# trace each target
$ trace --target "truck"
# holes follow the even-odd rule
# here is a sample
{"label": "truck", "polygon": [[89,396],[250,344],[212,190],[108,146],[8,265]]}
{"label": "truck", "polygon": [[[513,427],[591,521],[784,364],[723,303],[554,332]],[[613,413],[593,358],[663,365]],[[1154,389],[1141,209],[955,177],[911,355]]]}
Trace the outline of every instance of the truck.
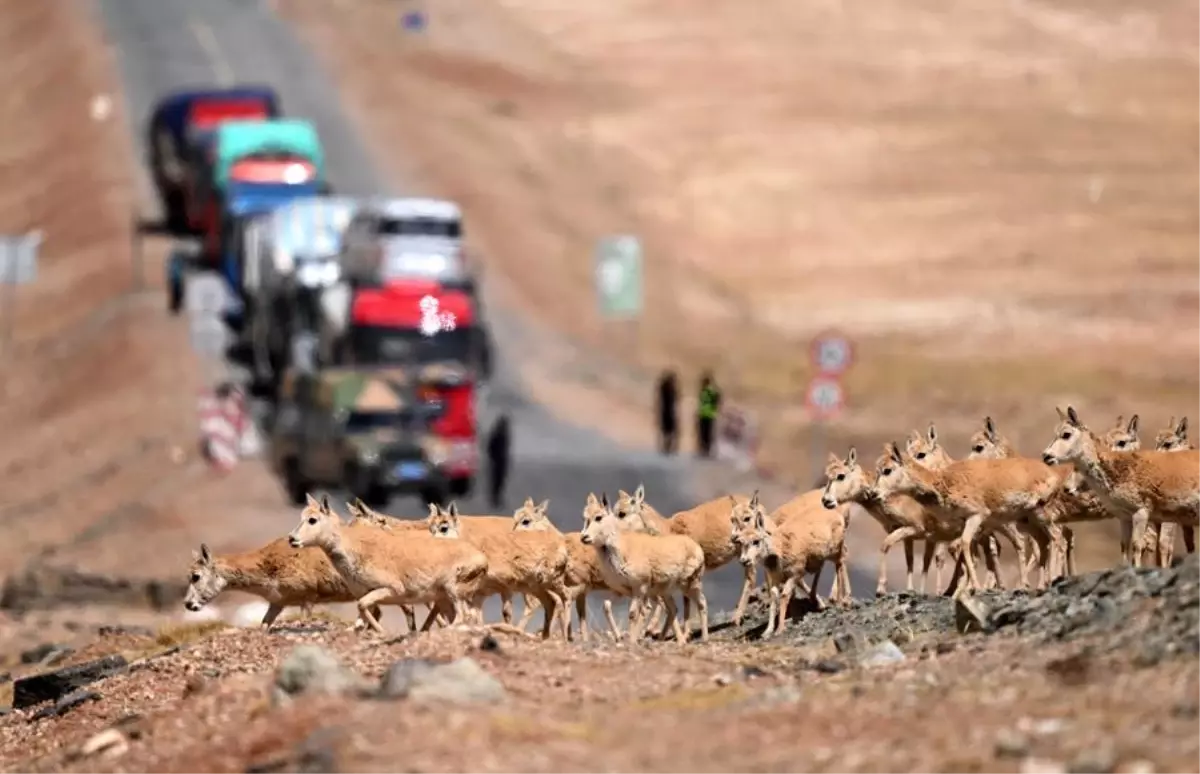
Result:
{"label": "truck", "polygon": [[[431,462],[443,473],[449,494],[458,498],[471,492],[478,467],[478,429],[479,399],[487,346],[472,298],[462,290],[450,289],[433,280],[406,279],[373,286],[358,286],[343,282],[322,293],[316,357],[320,363],[373,369],[382,378],[402,389],[411,389],[431,411],[430,431],[438,440]],[[436,318],[436,330],[430,325]]]}
{"label": "truck", "polygon": [[428,409],[415,399],[413,391],[388,381],[367,368],[340,367],[305,373],[291,368],[283,377],[275,417],[271,425],[270,463],[281,480],[290,503],[301,506],[314,488],[339,489],[381,508],[395,495],[416,494],[426,503],[444,503],[448,486],[433,460],[439,441],[428,430]]}
{"label": "truck", "polygon": [[[318,300],[321,292],[342,280],[339,256],[343,232],[358,206],[357,199],[341,196],[315,196],[295,199],[266,214],[254,218],[244,229],[244,265],[243,284],[246,306],[246,321],[243,343],[247,345],[256,382],[277,390],[279,374],[293,364],[311,368],[312,344],[316,337]],[[296,363],[298,350],[301,358],[307,363]]]}
{"label": "truck", "polygon": [[[201,229],[200,269],[216,270],[225,278],[233,299],[229,314],[231,325],[240,327],[244,305],[243,284],[243,230],[250,220],[295,198],[328,193],[323,151],[314,126],[309,122],[293,118],[258,122],[229,121],[220,124],[196,163],[196,193],[190,200],[189,218]],[[170,310],[177,313],[181,303],[184,267],[173,266],[169,275]]]}
{"label": "truck", "polygon": [[254,121],[276,118],[281,115],[280,101],[274,89],[261,85],[243,85],[227,88],[188,89],[170,94],[160,99],[147,121],[145,146],[150,174],[157,192],[164,221],[169,231],[178,236],[191,235],[194,224],[188,218],[191,185],[194,175],[191,165],[199,148],[206,144],[219,124],[229,120]]}

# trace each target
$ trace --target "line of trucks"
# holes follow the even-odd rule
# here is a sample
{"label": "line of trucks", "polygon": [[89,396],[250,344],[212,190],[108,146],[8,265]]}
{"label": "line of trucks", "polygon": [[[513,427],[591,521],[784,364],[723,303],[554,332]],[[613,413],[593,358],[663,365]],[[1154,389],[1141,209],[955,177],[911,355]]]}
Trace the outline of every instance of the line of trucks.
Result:
{"label": "line of trucks", "polygon": [[475,264],[464,250],[461,208],[452,202],[429,198],[367,198],[336,195],[327,177],[325,151],[311,121],[283,116],[278,95],[270,87],[244,85],[231,88],[186,90],[160,99],[147,122],[147,159],[168,231],[191,242],[190,251],[175,250],[167,266],[168,310],[175,315],[183,308],[185,283],[199,271],[223,277],[230,301],[224,320],[234,336],[231,351],[249,367],[256,392],[267,396],[274,407],[267,425],[271,462],[291,501],[301,505],[311,487],[342,488],[370,503],[382,504],[395,495],[414,494],[431,503],[469,494],[478,468],[478,429],[481,401],[492,372],[491,344],[480,305]]}

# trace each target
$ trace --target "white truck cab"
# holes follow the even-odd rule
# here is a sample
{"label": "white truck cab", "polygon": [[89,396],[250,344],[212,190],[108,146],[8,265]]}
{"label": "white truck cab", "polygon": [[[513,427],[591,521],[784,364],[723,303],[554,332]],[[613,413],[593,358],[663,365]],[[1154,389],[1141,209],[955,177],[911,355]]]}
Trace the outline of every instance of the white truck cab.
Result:
{"label": "white truck cab", "polygon": [[400,278],[424,278],[446,283],[465,282],[469,280],[469,270],[463,253],[462,214],[458,204],[445,200],[416,197],[404,197],[369,202],[360,207],[347,226],[343,240],[341,263],[348,277],[359,282],[377,283]]}

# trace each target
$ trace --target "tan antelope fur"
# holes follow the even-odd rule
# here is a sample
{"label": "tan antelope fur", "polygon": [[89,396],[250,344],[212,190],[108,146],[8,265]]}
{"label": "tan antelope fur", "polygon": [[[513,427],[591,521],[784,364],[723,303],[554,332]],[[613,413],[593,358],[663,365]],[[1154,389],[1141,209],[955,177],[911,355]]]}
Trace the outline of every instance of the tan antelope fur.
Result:
{"label": "tan antelope fur", "polygon": [[1118,452],[1105,449],[1101,440],[1081,422],[1073,407],[1069,405],[1066,413],[1056,407],[1060,419],[1055,431],[1055,437],[1043,452],[1043,460],[1048,464],[1070,462],[1084,478],[1089,488],[1121,522],[1125,562],[1141,566],[1140,546],[1147,524],[1172,522],[1193,527],[1197,525],[1200,508],[1200,454],[1194,450]]}
{"label": "tan antelope fur", "polygon": [[[1116,517],[1094,493],[1088,490],[1088,485],[1080,473],[1069,462],[1050,466],[1064,479],[1064,486],[1046,507],[1045,512],[1053,531],[1057,530],[1055,550],[1055,560],[1059,568],[1065,568],[1066,575],[1075,575],[1074,536],[1067,524],[1078,522],[1105,520]],[[984,430],[972,436],[972,450],[970,458],[996,458],[1020,456],[1014,445],[998,434],[990,417],[985,417]],[[1136,414],[1126,423],[1123,416],[1118,416],[1114,425],[1102,437],[1102,445],[1114,452],[1135,451],[1141,449],[1138,432],[1139,418]],[[1161,537],[1147,531],[1140,550],[1153,555]],[[1123,542],[1121,548],[1123,556],[1128,551]],[[1173,534],[1168,534],[1168,539],[1173,541]]]}
{"label": "tan antelope fur", "polygon": [[568,559],[567,545],[561,534],[545,531],[513,531],[511,519],[506,530],[500,531],[461,521],[456,504],[452,501],[447,509],[438,508],[438,513],[429,518],[430,533],[436,538],[461,539],[475,546],[486,555],[488,567],[476,593],[475,606],[480,610],[484,598],[493,594],[523,593],[538,598],[545,612],[542,636],[546,640],[550,637],[556,609],[563,608],[562,631],[565,640],[569,634],[569,615],[566,611],[567,592],[565,582]]}
{"label": "tan antelope fur", "polygon": [[352,593],[360,595],[357,602],[360,616],[373,631],[382,632],[382,627],[371,611],[379,604],[426,604],[431,608],[421,629],[428,632],[440,610],[450,624],[466,614],[466,600],[473,598],[487,571],[487,557],[464,540],[440,540],[415,531],[351,530],[330,507],[326,497],[319,503],[310,494],[298,525],[289,535],[289,543],[295,548],[319,546],[346,582]]}
{"label": "tan antelope fur", "polygon": [[805,589],[804,575],[810,572],[814,575],[812,585],[806,591],[819,610],[823,605],[818,595],[819,579],[825,563],[832,561],[835,566],[835,579],[830,601],[838,603],[851,599],[845,543],[846,520],[838,510],[819,507],[802,513],[794,514],[784,524],[772,524],[772,520],[761,508],[756,511],[753,524],[739,533],[737,541],[741,549],[740,560],[743,566],[753,567],[761,562],[764,567],[770,600],[767,626],[762,636],[766,639],[784,630],[788,607],[797,587]]}
{"label": "tan antelope fur", "polygon": [[666,608],[667,616],[674,629],[677,641],[682,645],[689,638],[677,617],[677,608],[671,594],[677,591],[689,598],[699,612],[701,623],[701,641],[708,641],[708,623],[707,602],[703,591],[704,553],[696,541],[688,536],[623,530],[605,497],[598,502],[594,494],[589,494],[584,510],[584,527],[581,534],[582,543],[595,549],[607,584],[611,587],[630,589],[635,612],[631,613],[630,636],[633,642],[641,641],[651,598],[661,599]]}
{"label": "tan antelope fur", "polygon": [[[905,447],[909,456],[926,468],[940,470],[955,462],[939,443],[935,424],[931,422],[924,435],[915,430],[911,431]],[[935,587],[940,589],[945,556],[951,554],[957,557],[960,540],[956,538],[950,541],[924,539],[923,574],[922,589],[928,591],[928,575],[931,559],[935,559]],[[977,544],[980,554],[985,560],[988,571],[988,587],[1004,588],[998,565],[999,547],[995,535],[989,534],[986,539]],[[1019,564],[1023,567],[1023,560],[1025,552],[1025,536],[1019,533],[1014,525],[1006,525],[1000,529],[1016,550]],[[910,537],[905,542],[905,558],[911,575],[913,541]],[[956,557],[955,571],[949,588],[954,588],[960,576],[962,564]],[[1026,584],[1026,575],[1022,572],[1019,580],[1023,588]]]}
{"label": "tan antelope fur", "polygon": [[[1187,416],[1182,417],[1177,423],[1172,415],[1167,427],[1157,432],[1155,440],[1155,451],[1179,451],[1190,450],[1194,448],[1187,439]],[[1174,538],[1175,524],[1167,523],[1162,525],[1156,543],[1158,563],[1160,567],[1169,567],[1172,563],[1175,544]],[[1182,532],[1185,551],[1189,553],[1195,553],[1195,528],[1183,525],[1180,530]],[[1147,532],[1150,533],[1152,525],[1148,525]]]}
{"label": "tan antelope fur", "polygon": [[[569,616],[570,602],[573,601],[579,623],[580,638],[586,642],[590,637],[587,613],[587,593],[594,591],[611,591],[605,581],[596,552],[592,547],[583,544],[580,532],[561,533],[547,515],[548,501],[535,505],[532,498],[527,498],[524,504],[514,513],[512,530],[517,531],[544,531],[562,535],[567,547],[568,559],[564,580],[567,598],[563,613]],[[614,639],[620,639],[620,630],[613,615],[611,599],[604,599],[603,604],[604,613]],[[517,627],[523,630],[532,616],[532,612],[527,610]],[[569,638],[572,631],[568,628]]]}
{"label": "tan antelope fur", "polygon": [[[885,498],[879,495],[875,487],[874,475],[858,464],[856,448],[852,447],[844,461],[831,453],[825,470],[827,483],[822,491],[821,504],[827,509],[850,503],[859,505],[884,528],[885,536],[880,548],[876,594],[881,596],[887,593],[887,553],[897,542],[920,538],[929,546],[952,541],[959,537],[959,533],[941,523],[934,514],[908,495],[900,494]],[[913,590],[912,563],[908,562],[907,590]],[[924,568],[927,581],[929,565],[927,560]],[[931,552],[927,550],[925,556],[928,561]]]}
{"label": "tan antelope fur", "polygon": [[[435,504],[429,504],[429,514],[425,520],[417,521],[406,519],[394,519],[372,510],[359,500],[355,500],[357,507],[367,516],[375,520],[381,520],[396,525],[396,529],[418,531],[422,533],[428,533],[430,529],[430,521],[439,514]],[[467,515],[459,514],[459,522],[471,526],[474,531],[487,529],[503,532],[511,531],[511,516],[479,515]],[[511,624],[513,619],[513,595],[509,592],[504,592],[499,595],[502,602],[501,612],[503,623]],[[524,596],[524,615],[522,620],[526,622],[531,619],[539,606],[534,598]]]}
{"label": "tan antelope fur", "polygon": [[614,514],[618,520],[636,519],[643,525],[641,529],[651,534],[665,534],[669,532],[668,520],[664,517],[652,506],[645,501],[645,489],[643,484],[640,484],[632,495],[623,490],[619,490],[617,499],[612,508]]}
{"label": "tan antelope fur", "polygon": [[[749,502],[734,509],[730,518],[734,530],[733,541],[739,550],[739,563],[742,559],[743,549],[741,541],[763,529],[770,535],[783,526],[794,522],[821,523],[830,518],[841,518],[844,531],[849,526],[849,510],[848,503],[828,510],[822,503],[821,490],[811,490],[790,500],[768,514],[761,502],[754,498]],[[839,567],[835,564],[835,575],[831,590],[831,598],[836,599],[850,598],[851,594],[848,566],[844,564]],[[816,606],[824,608],[824,601],[818,596],[819,570],[814,575],[812,588],[807,584],[803,577],[796,579],[800,590],[811,598]],[[752,570],[758,565],[751,563],[748,569]]]}
{"label": "tan antelope fur", "polygon": [[[956,462],[939,471],[930,470],[911,460],[905,460],[896,444],[887,445],[876,466],[876,490],[885,498],[896,493],[908,493],[928,508],[935,510],[938,520],[961,532],[962,549],[961,554],[972,590],[981,588],[973,556],[974,541],[984,530],[996,528],[1007,522],[1025,519],[1045,523],[1044,506],[1061,485],[1061,481],[1051,469],[1037,461],[1023,458],[991,460],[967,460]],[[1033,532],[1038,541],[1043,566],[1042,579],[1048,576],[1046,565],[1050,557],[1048,531]],[[963,593],[961,586],[955,595]]]}
{"label": "tan antelope fur", "polygon": [[355,602],[357,598],[320,548],[293,549],[285,538],[279,538],[255,550],[214,556],[204,542],[194,554],[189,571],[189,583],[184,602],[187,611],[198,611],[226,591],[240,591],[258,596],[269,604],[261,625],[268,629],[286,607],[300,606],[308,617],[314,604]]}

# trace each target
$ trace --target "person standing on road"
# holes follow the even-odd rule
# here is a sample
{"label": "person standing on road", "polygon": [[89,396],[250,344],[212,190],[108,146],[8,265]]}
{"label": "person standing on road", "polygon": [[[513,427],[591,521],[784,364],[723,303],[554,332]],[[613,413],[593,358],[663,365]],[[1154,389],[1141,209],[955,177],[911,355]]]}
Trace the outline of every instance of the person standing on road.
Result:
{"label": "person standing on road", "polygon": [[678,389],[676,373],[669,369],[663,372],[658,383],[658,420],[661,452],[665,455],[674,455],[678,448],[678,420],[677,411]]}
{"label": "person standing on road", "polygon": [[494,424],[489,434],[486,450],[489,468],[489,479],[490,501],[493,508],[498,510],[503,504],[503,494],[509,468],[509,459],[511,443],[510,423],[507,415],[501,414]]}
{"label": "person standing on road", "polygon": [[711,458],[714,427],[720,408],[722,398],[721,393],[710,371],[706,371],[702,374],[697,411],[697,433],[698,455]]}

